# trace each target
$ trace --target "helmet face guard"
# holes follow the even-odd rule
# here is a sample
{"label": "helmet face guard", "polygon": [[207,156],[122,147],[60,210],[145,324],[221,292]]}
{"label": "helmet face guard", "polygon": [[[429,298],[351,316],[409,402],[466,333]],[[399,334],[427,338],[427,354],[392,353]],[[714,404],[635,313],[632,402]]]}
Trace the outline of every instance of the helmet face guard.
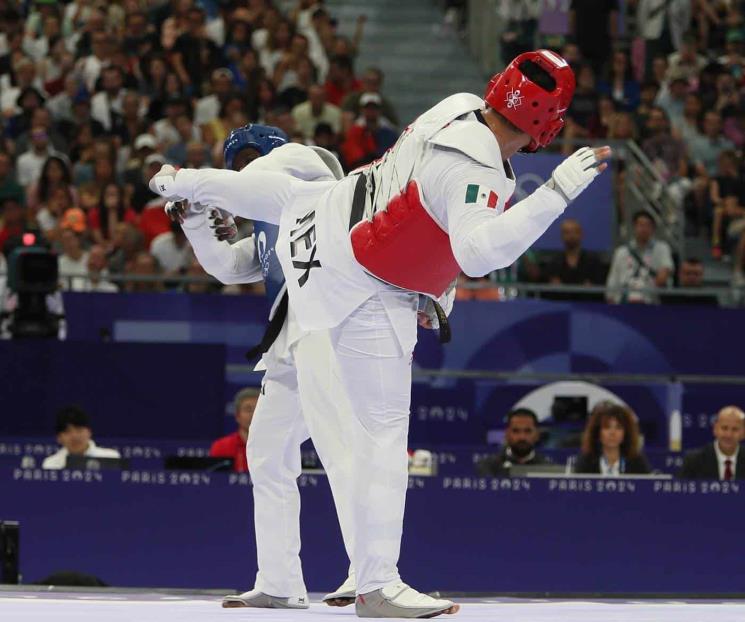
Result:
{"label": "helmet face guard", "polygon": [[290,142],[284,131],[277,127],[255,124],[250,124],[245,126],[232,130],[224,144],[224,160],[226,168],[233,169],[236,155],[245,148],[253,148],[262,156],[267,155],[275,148]]}
{"label": "helmet face guard", "polygon": [[550,144],[562,129],[565,123],[564,116],[571,102],[575,88],[575,78],[572,70],[564,59],[547,49],[521,54],[512,61],[503,72],[494,75],[487,86],[485,97],[486,103],[518,129],[531,137],[530,143],[523,151],[533,152]]}

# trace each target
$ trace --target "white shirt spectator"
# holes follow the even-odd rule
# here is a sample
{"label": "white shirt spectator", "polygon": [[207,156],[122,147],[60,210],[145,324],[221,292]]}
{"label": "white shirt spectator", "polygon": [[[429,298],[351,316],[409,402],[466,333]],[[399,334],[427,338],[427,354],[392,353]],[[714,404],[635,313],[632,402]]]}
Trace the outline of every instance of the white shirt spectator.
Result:
{"label": "white shirt spectator", "polygon": [[91,100],[91,114],[92,118],[100,122],[106,131],[110,131],[112,126],[111,111],[121,114],[122,112],[123,100],[126,93],[126,89],[121,89],[116,97],[112,99],[104,90],[95,94]]}
{"label": "white shirt spectator", "polygon": [[267,28],[260,28],[255,31],[252,35],[252,47],[260,53],[268,44],[268,40],[269,34]]}
{"label": "white shirt spectator", "polygon": [[[153,128],[153,132],[159,144],[164,148],[183,141],[178,131],[168,119],[164,118],[154,123]],[[194,124],[192,128],[192,136],[191,140],[196,141],[201,141],[201,132],[198,125]]]}
{"label": "white shirt spectator", "polygon": [[303,136],[307,139],[313,138],[316,126],[320,123],[326,123],[330,125],[335,133],[339,133],[341,129],[341,121],[342,117],[341,110],[338,106],[325,102],[319,116],[314,116],[311,101],[306,101],[296,106],[292,109],[292,113],[297,129],[302,132]]}
{"label": "white shirt spectator", "polygon": [[222,17],[220,16],[208,21],[205,27],[207,38],[213,41],[218,47],[222,47],[225,43],[225,23]]}
{"label": "white shirt spectator", "polygon": [[49,40],[45,37],[32,38],[28,34],[23,38],[22,47],[23,51],[35,61],[39,61],[45,58],[49,52]]}
{"label": "white shirt spectator", "polygon": [[59,155],[50,146],[45,153],[39,155],[32,149],[28,150],[19,157],[17,163],[17,175],[18,183],[24,187],[32,183],[36,183],[39,179],[44,164],[48,157],[54,155]]}
{"label": "white shirt spectator", "polygon": [[[21,111],[17,104],[17,100],[22,90],[20,87],[10,85],[9,81],[0,80],[0,111],[9,111],[15,114],[19,114]],[[44,95],[45,91],[39,82],[35,80],[31,86]]]}
{"label": "white shirt spectator", "polygon": [[86,279],[83,288],[75,291],[93,292],[102,293],[116,293],[120,290],[115,284],[107,280],[108,272],[104,271],[94,280],[90,279]]}
{"label": "white shirt spectator", "polygon": [[87,1],[74,0],[65,7],[63,19],[63,31],[66,35],[77,30],[81,26],[87,22],[94,9]]}
{"label": "white shirt spectator", "polygon": [[[42,469],[57,470],[65,468],[69,452],[67,449],[63,448],[48,457],[42,463]],[[89,443],[88,448],[84,454],[86,457],[101,458],[121,458],[120,454],[117,450],[108,448],[98,447],[92,439]]]}
{"label": "white shirt spectator", "polygon": [[220,101],[217,95],[212,94],[201,98],[196,102],[194,117],[194,123],[197,125],[206,125],[219,116],[220,108]]}
{"label": "white shirt spectator", "polygon": [[188,267],[191,263],[192,251],[191,247],[186,239],[180,247],[175,243],[175,237],[173,233],[169,231],[159,235],[153,239],[150,249],[150,253],[156,258],[164,271],[172,273]]}
{"label": "white shirt spectator", "polygon": [[308,55],[317,71],[317,81],[322,84],[326,79],[329,68],[329,61],[325,49],[321,40],[311,23],[308,27],[298,26],[298,30],[301,34],[305,35],[308,40]]}
{"label": "white shirt spectator", "polygon": [[647,40],[654,40],[660,38],[667,20],[673,45],[677,50],[681,47],[683,36],[690,25],[691,19],[691,0],[639,0],[637,5],[636,22],[640,36]]}
{"label": "white shirt spectator", "polygon": [[85,291],[88,272],[87,263],[88,265],[88,253],[84,251],[80,258],[76,260],[67,255],[63,254],[60,256],[58,262],[59,274],[62,285],[62,289],[76,291]]}
{"label": "white shirt spectator", "polygon": [[85,83],[86,87],[90,93],[95,92],[95,84],[99,77],[104,66],[108,65],[108,62],[103,61],[93,54],[79,60],[76,66],[76,70],[81,74]]}
{"label": "white shirt spectator", "polygon": [[56,228],[58,220],[47,207],[42,207],[37,214],[36,220],[42,233],[46,233]]}
{"label": "white shirt spectator", "polygon": [[668,244],[661,240],[651,239],[645,248],[638,248],[635,240],[616,249],[613,258],[607,280],[608,298],[611,302],[620,302],[624,299],[629,302],[653,304],[658,302],[657,297],[648,291],[640,291],[656,289],[654,277],[654,273],[664,269],[672,271],[673,267],[672,253]]}
{"label": "white shirt spectator", "polygon": [[74,121],[72,112],[73,106],[73,101],[69,94],[63,91],[46,101],[46,106],[55,121],[65,120],[68,121]]}
{"label": "white shirt spectator", "polygon": [[0,309],[2,309],[7,285],[7,263],[2,253],[0,253]]}

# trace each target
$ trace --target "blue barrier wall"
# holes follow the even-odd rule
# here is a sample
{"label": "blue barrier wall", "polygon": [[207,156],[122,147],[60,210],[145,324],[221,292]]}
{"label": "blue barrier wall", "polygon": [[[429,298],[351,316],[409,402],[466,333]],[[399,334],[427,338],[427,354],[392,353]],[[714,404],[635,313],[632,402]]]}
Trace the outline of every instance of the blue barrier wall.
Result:
{"label": "blue barrier wall", "polygon": [[99,436],[146,436],[166,438],[215,438],[223,433],[223,407],[225,346],[217,344],[202,345],[184,344],[66,342],[25,340],[0,343],[0,435],[46,435],[53,440],[55,413],[60,407],[72,403],[80,404],[91,415],[94,432]]}
{"label": "blue barrier wall", "polygon": [[[742,592],[745,579],[741,545],[745,495],[740,482],[675,482],[627,480],[505,480],[468,477],[410,478],[400,568],[403,578],[422,590],[493,591],[652,592]],[[56,570],[73,569],[94,574],[110,584],[119,586],[248,589],[256,572],[251,498],[247,476],[143,471],[111,472],[53,472],[0,468],[0,499],[14,500],[2,517],[21,521],[21,569],[26,582],[37,580]],[[300,480],[302,500],[302,559],[308,590],[325,592],[338,586],[348,567],[325,477],[305,474]]]}
{"label": "blue barrier wall", "polygon": [[[428,368],[476,369],[507,371],[602,372],[666,374],[744,374],[745,368],[741,354],[745,349],[745,310],[629,305],[584,304],[530,300],[517,300],[503,303],[457,302],[451,318],[454,337],[450,344],[441,347],[432,331],[421,330],[415,357],[417,365]],[[103,336],[118,341],[195,343],[225,343],[229,362],[244,363],[243,352],[261,338],[267,311],[264,297],[172,294],[92,294],[66,293],[65,298],[70,340],[101,341]]]}
{"label": "blue barrier wall", "polygon": [[[745,311],[678,307],[614,306],[526,300],[501,303],[459,302],[452,313],[453,342],[443,347],[431,331],[420,330],[420,340],[414,355],[417,368],[494,371],[738,375],[745,371],[740,352],[745,351]],[[224,363],[245,364],[245,349],[259,341],[268,309],[263,297],[171,294],[116,295],[66,293],[70,341],[100,342],[106,340],[147,344],[223,344],[225,349]],[[501,427],[504,413],[538,385],[467,379],[441,379],[413,384],[411,443],[421,445],[447,443],[477,444],[485,442],[490,429]],[[710,418],[724,403],[745,403],[745,388],[736,386],[686,386],[681,389],[685,446],[696,446],[711,439]],[[671,406],[667,384],[605,385],[638,412],[648,446],[667,446],[667,419]],[[219,400],[223,430],[232,427],[232,417],[224,412],[236,390],[247,384],[258,385],[259,374],[231,373],[225,378]],[[160,413],[164,428],[174,428],[169,413]],[[207,359],[199,363],[197,354],[191,369],[208,365]],[[0,378],[0,388],[10,391],[11,385]],[[57,371],[77,375],[75,367]],[[36,435],[44,430],[26,430]]]}

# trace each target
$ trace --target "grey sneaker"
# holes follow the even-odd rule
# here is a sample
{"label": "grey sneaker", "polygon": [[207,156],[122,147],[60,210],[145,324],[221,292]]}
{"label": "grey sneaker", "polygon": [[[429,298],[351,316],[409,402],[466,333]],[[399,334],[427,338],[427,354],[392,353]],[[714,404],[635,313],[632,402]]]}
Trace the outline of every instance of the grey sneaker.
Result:
{"label": "grey sneaker", "polygon": [[339,588],[335,591],[326,595],[323,600],[327,605],[341,607],[350,605],[355,602],[356,594],[356,587],[354,575],[350,575]]}
{"label": "grey sneaker", "polygon": [[309,600],[307,596],[297,597],[275,597],[254,589],[239,595],[230,595],[223,598],[222,603],[222,608],[236,608],[241,607],[264,608],[295,609],[309,609]]}
{"label": "grey sneaker", "polygon": [[456,614],[460,607],[452,601],[441,599],[436,599],[415,590],[404,583],[400,582],[366,594],[357,596],[356,603],[356,613],[358,617],[369,618],[430,618],[442,614]]}

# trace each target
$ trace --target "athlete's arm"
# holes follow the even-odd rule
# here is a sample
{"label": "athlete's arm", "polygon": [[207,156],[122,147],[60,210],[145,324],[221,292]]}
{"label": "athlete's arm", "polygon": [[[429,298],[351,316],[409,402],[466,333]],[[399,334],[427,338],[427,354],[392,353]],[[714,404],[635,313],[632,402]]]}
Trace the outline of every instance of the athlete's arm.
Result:
{"label": "athlete's arm", "polygon": [[[487,207],[481,198],[493,192],[499,197],[507,191],[506,181],[502,172],[480,165],[473,160],[453,155],[451,164],[438,176],[439,184],[445,202],[447,226],[454,255],[464,273],[470,276],[482,276],[494,270],[512,265],[541,236],[566,207],[590,182],[598,169],[593,169],[592,178],[574,177],[575,169],[584,170],[577,165],[575,156],[571,156],[558,167],[550,183],[538,187],[533,193],[501,214],[497,214],[494,208]],[[477,197],[474,202],[474,191]]]}
{"label": "athlete's arm", "polygon": [[263,277],[261,267],[256,257],[255,241],[253,237],[243,239],[232,245],[225,241],[220,241],[216,238],[214,229],[209,226],[208,216],[210,208],[202,210],[195,210],[191,208],[186,211],[182,224],[182,228],[193,249],[198,260],[206,272],[225,284],[236,284],[261,281]]}
{"label": "athlete's arm", "polygon": [[303,182],[286,174],[263,170],[252,171],[250,166],[239,172],[227,170],[211,169],[181,169],[176,174],[172,166],[165,165],[150,181],[151,190],[171,200],[188,200],[189,202],[218,208],[249,219],[259,220],[272,224],[279,224],[282,210],[296,195]]}
{"label": "athlete's arm", "polygon": [[503,173],[482,165],[454,151],[444,151],[436,155],[422,170],[422,185],[426,201],[448,231],[454,256],[464,273],[470,276],[482,276],[494,270],[510,265],[526,251],[566,207],[566,202],[556,193],[544,187],[539,188],[533,195],[518,203],[502,214],[497,214],[495,207],[488,207],[490,193],[495,193],[499,199],[504,199],[509,190]]}

